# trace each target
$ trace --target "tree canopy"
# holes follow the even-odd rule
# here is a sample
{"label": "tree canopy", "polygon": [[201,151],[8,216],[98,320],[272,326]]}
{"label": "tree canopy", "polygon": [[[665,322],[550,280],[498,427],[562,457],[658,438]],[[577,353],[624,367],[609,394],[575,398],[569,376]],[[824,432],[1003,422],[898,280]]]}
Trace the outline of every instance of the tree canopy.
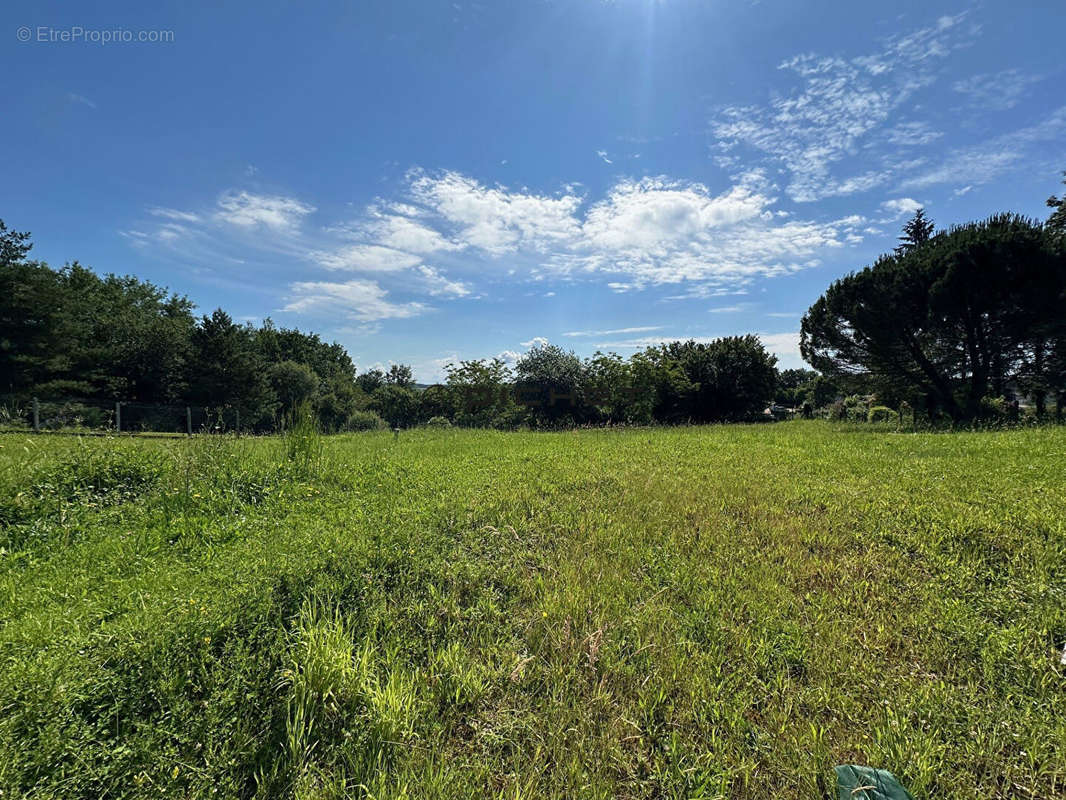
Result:
{"label": "tree canopy", "polygon": [[1044,225],[1016,215],[1005,214],[945,231],[877,260],[873,265],[834,282],[804,316],[801,326],[801,353],[810,364],[828,376],[849,379],[860,378],[883,393],[921,401],[957,421],[973,420],[979,413],[982,399],[991,392],[1000,396],[1009,382],[1046,388],[1061,385],[1062,376],[1055,374],[1055,353],[1061,352],[1066,304],[1066,256]]}

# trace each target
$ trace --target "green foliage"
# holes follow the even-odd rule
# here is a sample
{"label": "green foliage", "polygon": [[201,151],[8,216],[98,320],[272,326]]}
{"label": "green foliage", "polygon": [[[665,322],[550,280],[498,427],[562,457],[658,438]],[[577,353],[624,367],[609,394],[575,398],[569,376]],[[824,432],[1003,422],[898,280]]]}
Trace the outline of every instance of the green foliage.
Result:
{"label": "green foliage", "polygon": [[553,345],[545,344],[533,347],[516,362],[514,390],[517,402],[528,408],[531,418],[540,425],[549,427],[572,424],[582,421],[584,406],[582,393],[583,365],[574,353]]}
{"label": "green foliage", "polygon": [[886,406],[876,405],[878,406],[871,406],[867,414],[867,421],[873,423],[897,422],[900,416],[896,410]]}
{"label": "green foliage", "polygon": [[159,453],[119,448],[103,448],[87,442],[79,442],[75,448],[54,459],[33,465],[25,475],[6,475],[0,486],[0,529],[33,519],[62,517],[73,506],[93,508],[128,502],[139,497],[158,483],[163,473],[163,461]]}
{"label": "green foliage", "polygon": [[430,428],[447,429],[453,426],[446,416],[433,416],[428,419],[425,424]]}
{"label": "green foliage", "polygon": [[791,407],[797,407],[810,401],[814,383],[820,377],[815,371],[804,369],[787,369],[778,372],[774,399],[776,403]]}
{"label": "green foliage", "polygon": [[22,404],[34,397],[61,404],[80,404],[85,413],[60,413],[53,418],[58,425],[76,417],[94,428],[103,422],[88,410],[118,400],[144,404],[205,406],[239,412],[243,429],[271,430],[279,417],[303,401],[311,401],[327,430],[338,430],[350,414],[367,403],[355,382],[355,369],[343,346],[323,343],[317,335],[277,328],[268,318],[260,328],[237,324],[221,309],[197,319],[190,300],[130,276],[100,275],[75,262],[59,270],[25,259],[30,247],[28,235],[11,232],[0,221],[0,394]]}
{"label": "green foliage", "polygon": [[977,418],[981,398],[990,393],[1002,394],[1013,380],[1038,397],[1066,389],[1066,369],[1061,355],[1066,349],[1066,250],[1057,247],[1043,226],[1017,216],[1003,215],[943,232],[899,255],[881,257],[873,266],[835,282],[804,316],[801,328],[801,350],[806,360],[829,377],[861,383],[882,396],[921,401],[933,418],[940,409],[957,423]]}
{"label": "green foliage", "polygon": [[[1060,245],[1066,246],[1066,194],[1061,197],[1051,195],[1045,203],[1050,208],[1054,209],[1046,222],[1047,229],[1055,236],[1058,237]],[[1063,183],[1066,184],[1066,171],[1063,174]]]}
{"label": "green foliage", "polygon": [[457,364],[448,364],[445,368],[447,375],[445,386],[429,387],[423,395],[424,413],[436,412],[436,415],[449,416],[455,420],[456,424],[465,427],[490,427],[497,420],[512,412],[515,404],[511,385],[512,377],[510,371],[501,359],[461,361]]}
{"label": "green foliage", "polygon": [[903,255],[924,245],[931,239],[935,231],[935,224],[925,216],[924,209],[919,208],[903,227],[903,234],[899,239],[899,244],[894,251],[897,256]]}
{"label": "green foliage", "polygon": [[[45,477],[93,490],[54,497],[0,528],[0,653],[0,789],[5,797],[599,797],[827,798],[837,764],[873,764],[892,772],[919,800],[1064,794],[1063,675],[1066,477],[1060,467],[1066,430],[1054,427],[948,435],[792,421],[777,425],[509,434],[417,428],[399,436],[329,436],[314,476],[300,474],[277,439],[221,436],[152,440],[6,435],[0,443],[0,499],[28,492]],[[137,488],[119,502],[99,502],[132,482]]]}
{"label": "green foliage", "polygon": [[689,342],[673,342],[645,352],[647,360],[655,365],[657,398],[655,418],[703,422],[748,420],[757,418],[773,395],[777,381],[776,358],[768,353],[756,335],[720,338],[707,343]]}
{"label": "green foliage", "polygon": [[296,407],[309,403],[318,391],[320,381],[318,376],[309,366],[292,361],[286,360],[272,365],[268,372],[268,379],[275,395],[279,399],[283,413],[291,413]]}
{"label": "green foliage", "polygon": [[359,432],[384,429],[387,425],[385,421],[377,413],[367,410],[354,412],[350,415],[346,424],[346,429],[350,431]]}
{"label": "green foliage", "polygon": [[370,400],[370,408],[386,421],[390,427],[397,427],[404,428],[413,426],[417,422],[418,412],[418,399],[413,390],[393,384],[387,384],[376,389]]}
{"label": "green foliage", "polygon": [[321,464],[323,449],[323,439],[318,427],[317,419],[309,403],[305,401],[290,411],[286,418],[283,435],[286,462],[294,467],[298,474],[308,476],[316,473]]}
{"label": "green foliage", "polygon": [[415,383],[412,371],[410,366],[401,364],[393,364],[384,375],[384,382],[388,385],[395,386],[404,389],[414,389]]}
{"label": "green foliage", "polygon": [[378,369],[371,369],[357,376],[356,381],[359,387],[366,395],[370,396],[379,388],[385,385],[385,373]]}

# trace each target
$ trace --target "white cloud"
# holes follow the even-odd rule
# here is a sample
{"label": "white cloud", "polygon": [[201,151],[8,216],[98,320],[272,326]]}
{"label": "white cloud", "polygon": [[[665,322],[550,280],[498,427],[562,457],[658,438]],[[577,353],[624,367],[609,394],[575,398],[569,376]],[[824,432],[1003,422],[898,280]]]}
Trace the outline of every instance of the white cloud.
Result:
{"label": "white cloud", "polygon": [[199,214],[162,207],[154,207],[149,209],[149,214],[167,219],[184,222],[198,222],[202,219]]}
{"label": "white cloud", "polygon": [[513,350],[504,350],[497,354],[495,357],[504,362],[509,368],[513,368],[516,363],[522,356],[522,354]]}
{"label": "white cloud", "polygon": [[996,73],[975,75],[955,83],[952,89],[968,97],[972,105],[983,110],[1007,110],[1016,106],[1027,94],[1031,85],[1042,80],[1043,76],[1022,73],[1019,69],[1008,69]]}
{"label": "white cloud", "polygon": [[812,265],[818,250],[843,246],[842,234],[853,226],[848,222],[815,223],[783,220],[771,212],[774,199],[754,188],[757,181],[750,177],[744,183],[715,196],[703,184],[655,178],[619,181],[606,197],[590,208],[570,252],[558,253],[552,264],[566,273],[620,273],[628,278],[608,284],[618,292],[664,283],[689,282],[740,285],[751,277],[785,274]]}
{"label": "white cloud", "polygon": [[471,291],[467,285],[460,281],[449,280],[439,271],[433,267],[426,265],[421,265],[418,270],[422,277],[421,285],[430,295],[437,296],[464,297],[470,295]]}
{"label": "white cloud", "polygon": [[588,337],[647,332],[660,330],[663,326],[637,326],[623,328],[593,331],[576,331],[564,332],[562,335],[566,337]]}
{"label": "white cloud", "polygon": [[604,150],[597,150],[597,156],[601,159],[608,164],[613,164],[613,162],[608,156],[607,152]]}
{"label": "white cloud", "polygon": [[421,263],[421,257],[387,247],[376,245],[361,244],[342,247],[332,251],[310,251],[309,257],[323,267],[330,270],[343,270],[373,272],[393,272],[407,269]]}
{"label": "white cloud", "polygon": [[895,217],[899,217],[907,215],[911,215],[919,209],[924,207],[923,204],[909,197],[891,199],[881,203],[881,207]]}
{"label": "white cloud", "polygon": [[352,280],[345,282],[298,282],[291,284],[289,301],[282,311],[304,313],[312,311],[343,316],[362,321],[372,321],[391,318],[408,318],[422,313],[429,308],[420,302],[394,303],[387,299],[387,293],[377,282],[365,280]]}
{"label": "white cloud", "polygon": [[313,228],[305,222],[314,206],[290,198],[233,191],[222,196],[217,207],[203,213],[158,207],[149,212],[163,221],[152,231],[127,232],[131,241],[156,240],[183,247],[182,254],[192,254],[193,236],[202,261],[215,261],[250,250],[265,261],[301,262],[324,270],[371,274],[397,288],[443,298],[470,297],[478,287],[467,276],[494,272],[522,278],[602,281],[611,291],[626,292],[666,284],[682,284],[684,297],[709,297],[738,292],[756,278],[788,274],[819,265],[823,253],[861,241],[866,220],[858,216],[816,222],[781,213],[766,175],[757,169],[738,176],[733,185],[715,193],[702,183],[657,177],[618,180],[601,199],[589,206],[573,184],[554,194],[486,185],[454,171],[432,174],[417,169],[407,174],[404,187],[394,201],[376,200],[355,218],[333,227]]}
{"label": "white cloud", "polygon": [[395,204],[393,213],[373,206],[370,211],[371,218],[363,228],[363,235],[379,244],[415,254],[427,254],[445,251],[454,251],[464,249],[464,244],[451,241],[436,230],[412,218],[420,210],[407,204]]}
{"label": "white cloud", "polygon": [[261,226],[276,230],[290,230],[296,228],[304,217],[315,211],[314,207],[293,198],[253,194],[246,191],[235,193],[228,193],[219,198],[216,219],[244,228],[253,228]]}
{"label": "white cloud", "polygon": [[901,190],[921,189],[938,184],[957,184],[964,181],[971,186],[987,183],[1021,161],[1033,146],[1044,142],[1061,140],[1066,134],[1066,106],[1062,106],[1037,123],[997,137],[983,144],[960,148],[948,153],[938,166],[904,180],[901,184]]}
{"label": "white cloud", "polygon": [[794,332],[769,334],[763,333],[757,334],[767,350],[777,356],[779,361],[778,368],[789,368],[805,366],[800,353],[800,332]]}
{"label": "white cloud", "polygon": [[97,109],[97,104],[90,99],[82,95],[71,92],[68,95],[68,101],[86,106],[92,109]]}
{"label": "white cloud", "polygon": [[410,191],[416,202],[438,215],[448,224],[456,228],[456,239],[465,245],[475,247],[497,256],[512,252],[523,246],[543,251],[553,243],[564,242],[577,233],[575,214],[582,200],[570,192],[555,198],[520,190],[513,192],[503,187],[490,188],[454,171],[432,176],[423,172],[411,174]]}
{"label": "white cloud", "polygon": [[944,136],[943,132],[932,129],[929,124],[923,121],[900,122],[886,131],[886,138],[889,143],[906,147],[922,146],[930,144]]}
{"label": "white cloud", "polygon": [[525,342],[521,342],[521,345],[526,348],[543,347],[549,345],[549,341],[546,337],[537,336]]}
{"label": "white cloud", "polygon": [[708,309],[709,313],[742,313],[750,308],[750,304],[736,304],[736,305],[716,307]]}
{"label": "white cloud", "polygon": [[782,62],[779,68],[794,73],[800,80],[800,88],[763,106],[736,106],[723,109],[710,126],[721,152],[732,162],[730,152],[744,145],[783,165],[792,176],[787,191],[795,201],[811,201],[826,197],[867,191],[887,181],[892,172],[885,168],[872,169],[858,176],[839,178],[832,174],[836,165],[853,155],[861,144],[877,137],[879,144],[915,144],[935,140],[935,131],[905,123],[884,131],[893,114],[919,90],[933,81],[933,63],[972,41],[976,29],[963,24],[965,13],[952,17],[941,17],[935,24],[905,36],[888,39],[879,52],[850,59],[803,54]]}

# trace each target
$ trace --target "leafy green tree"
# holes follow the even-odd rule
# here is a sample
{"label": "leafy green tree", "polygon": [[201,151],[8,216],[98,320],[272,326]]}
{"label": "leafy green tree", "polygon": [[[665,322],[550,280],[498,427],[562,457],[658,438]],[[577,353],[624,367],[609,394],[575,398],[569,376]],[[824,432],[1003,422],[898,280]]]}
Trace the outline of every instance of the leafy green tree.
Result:
{"label": "leafy green tree", "polygon": [[446,375],[447,402],[452,414],[437,414],[448,417],[457,424],[466,427],[490,427],[514,413],[514,400],[510,386],[512,378],[510,371],[502,360],[501,359],[461,361],[457,364],[449,364],[445,367]]}
{"label": "leafy green tree", "polygon": [[385,384],[385,373],[379,369],[371,369],[359,374],[356,378],[356,383],[365,394],[369,396],[373,394],[376,390]]}
{"label": "leafy green tree", "polygon": [[322,429],[328,432],[336,432],[344,429],[351,416],[369,406],[369,398],[350,377],[338,375],[324,382],[319,393],[314,402],[314,407]]}
{"label": "leafy green tree", "polygon": [[640,413],[634,383],[632,366],[615,353],[606,354],[597,352],[583,364],[581,395],[588,408],[591,421],[598,422],[619,423],[643,421],[647,416]]}
{"label": "leafy green tree", "polygon": [[804,400],[816,409],[826,407],[842,394],[839,386],[832,380],[823,375],[818,375],[809,383]]}
{"label": "leafy green tree", "polygon": [[396,386],[407,389],[415,389],[415,383],[411,367],[403,364],[392,364],[384,376],[384,380],[387,385]]}
{"label": "leafy green tree", "polygon": [[792,407],[797,407],[807,400],[813,381],[818,377],[818,373],[806,369],[798,368],[779,371],[774,397],[776,403]]}
{"label": "leafy green tree", "polygon": [[416,424],[418,416],[418,400],[414,390],[391,384],[386,384],[378,388],[371,397],[370,408],[378,414],[392,427],[406,428]]}
{"label": "leafy green tree", "polygon": [[660,397],[668,400],[669,410],[663,409],[657,415],[665,413],[666,419],[702,422],[750,419],[761,413],[773,396],[776,380],[776,358],[768,353],[756,335],[723,338],[704,343],[693,340],[673,342],[660,346],[658,358],[660,362],[676,364],[686,376],[687,385],[678,385],[683,391],[667,399],[660,388]]}
{"label": "leafy green tree", "polygon": [[280,404],[280,410],[283,414],[292,412],[295,408],[311,401],[318,392],[320,381],[319,376],[308,365],[286,360],[272,365],[268,371],[269,383]]}
{"label": "leafy green tree", "polygon": [[243,425],[261,427],[268,426],[274,418],[277,410],[277,399],[270,387],[263,361],[254,339],[254,328],[236,325],[228,314],[218,308],[212,314],[201,319],[192,335],[193,359],[188,381],[190,387],[189,396],[193,403],[214,408],[230,407],[239,410]]}
{"label": "leafy green tree", "polygon": [[293,329],[277,328],[269,317],[256,332],[255,336],[258,348],[265,362],[269,364],[291,361],[307,365],[324,381],[330,381],[336,378],[355,383],[355,368],[349,356],[343,347],[335,342],[328,344],[322,341],[318,334],[306,333]]}
{"label": "leafy green tree", "polygon": [[801,327],[801,350],[806,361],[828,376],[845,380],[859,377],[923,397],[933,413],[939,408],[957,422],[974,419],[988,390],[1027,375],[1046,373],[1050,361],[1038,357],[1062,328],[1066,271],[1064,255],[1041,225],[1015,215],[1002,215],[937,234],[922,247],[880,258],[874,265],[835,282],[804,316]]}
{"label": "leafy green tree", "polygon": [[634,423],[647,424],[655,421],[671,423],[682,422],[688,420],[693,396],[699,387],[688,376],[681,362],[670,357],[664,348],[654,347],[634,354],[629,361],[633,385],[633,402],[628,416]]}
{"label": "leafy green tree", "polygon": [[455,422],[457,410],[451,392],[447,386],[442,384],[433,384],[418,393],[419,408],[418,417],[420,422],[424,422],[432,418],[444,418],[451,422]]}
{"label": "leafy green tree", "polygon": [[541,424],[551,426],[582,421],[585,411],[581,395],[583,368],[580,359],[571,351],[565,351],[557,346],[548,344],[534,347],[518,360],[515,367],[515,390],[517,403],[528,407],[532,418]]}

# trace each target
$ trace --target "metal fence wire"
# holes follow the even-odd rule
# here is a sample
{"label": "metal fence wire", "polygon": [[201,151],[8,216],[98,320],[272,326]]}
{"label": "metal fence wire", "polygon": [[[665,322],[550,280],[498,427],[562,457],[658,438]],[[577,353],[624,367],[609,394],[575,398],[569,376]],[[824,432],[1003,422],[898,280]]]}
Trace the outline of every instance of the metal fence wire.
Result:
{"label": "metal fence wire", "polygon": [[241,428],[239,411],[232,407],[191,406],[144,403],[133,401],[107,401],[85,398],[40,399],[18,402],[9,398],[0,398],[0,430],[146,434],[151,433],[192,435],[206,433],[240,432]]}

